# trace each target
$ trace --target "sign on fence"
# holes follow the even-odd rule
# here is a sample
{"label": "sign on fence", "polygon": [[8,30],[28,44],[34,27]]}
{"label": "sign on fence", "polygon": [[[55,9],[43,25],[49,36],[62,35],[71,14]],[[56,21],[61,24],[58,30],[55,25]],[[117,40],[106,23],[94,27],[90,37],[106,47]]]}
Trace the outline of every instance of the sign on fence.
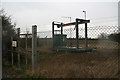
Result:
{"label": "sign on fence", "polygon": [[17,41],[12,41],[12,47],[17,47]]}

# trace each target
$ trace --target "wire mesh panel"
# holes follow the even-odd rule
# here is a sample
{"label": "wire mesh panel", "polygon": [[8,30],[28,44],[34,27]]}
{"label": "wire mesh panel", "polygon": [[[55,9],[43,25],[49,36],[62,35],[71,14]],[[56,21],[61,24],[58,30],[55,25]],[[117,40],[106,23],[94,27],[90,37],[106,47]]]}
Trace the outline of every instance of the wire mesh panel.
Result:
{"label": "wire mesh panel", "polygon": [[52,38],[52,31],[40,31],[42,32],[37,32],[37,36],[40,38]]}
{"label": "wire mesh panel", "polygon": [[[110,39],[110,35],[113,34],[118,33],[118,26],[95,26],[91,27],[88,27],[87,30],[88,34],[87,32],[88,38],[88,47],[91,48],[111,48],[113,49],[118,48],[118,42],[113,41]],[[74,47],[76,43],[75,44],[76,38],[76,30],[74,29],[77,29],[73,26],[69,27],[71,28],[65,27],[63,33],[67,35],[67,46],[70,46],[71,43],[73,48]],[[79,25],[79,46],[81,47],[85,47],[85,29],[84,25]]]}
{"label": "wire mesh panel", "polygon": [[75,35],[76,31],[75,33],[75,27],[74,26],[70,26],[68,27],[64,27],[63,30],[63,34],[66,34],[67,36],[67,45],[65,46],[70,47],[75,47],[75,43],[76,33]]}
{"label": "wire mesh panel", "polygon": [[88,36],[89,42],[88,46],[92,48],[101,48],[114,49],[118,48],[118,42],[114,41],[111,40],[110,37],[111,34],[114,34],[118,32],[118,26],[94,26],[92,27],[88,27]]}
{"label": "wire mesh panel", "polygon": [[32,48],[32,32],[28,31],[25,32],[21,31],[20,36],[20,43],[21,43],[20,47],[24,49],[26,49],[30,51]]}
{"label": "wire mesh panel", "polygon": [[41,48],[51,48],[52,46],[52,31],[40,31],[42,32],[37,32],[37,45],[38,49]]}

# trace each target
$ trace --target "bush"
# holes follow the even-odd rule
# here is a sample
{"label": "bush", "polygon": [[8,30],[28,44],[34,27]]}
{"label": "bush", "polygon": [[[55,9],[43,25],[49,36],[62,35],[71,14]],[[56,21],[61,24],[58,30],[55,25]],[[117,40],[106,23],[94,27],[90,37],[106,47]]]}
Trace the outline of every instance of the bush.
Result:
{"label": "bush", "polygon": [[115,41],[119,43],[120,43],[120,33],[114,33],[116,34],[112,34],[108,36],[110,40]]}

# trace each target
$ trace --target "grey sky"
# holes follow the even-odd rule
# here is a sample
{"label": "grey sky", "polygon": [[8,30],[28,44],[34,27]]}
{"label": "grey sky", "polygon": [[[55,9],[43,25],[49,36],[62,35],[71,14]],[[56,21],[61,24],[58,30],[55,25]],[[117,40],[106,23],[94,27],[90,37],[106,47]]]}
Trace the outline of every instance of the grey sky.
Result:
{"label": "grey sky", "polygon": [[109,25],[117,25],[118,23],[118,5],[117,0],[115,1],[117,2],[13,2],[7,2],[7,0],[3,2],[2,3],[2,8],[9,14],[7,15],[12,15],[12,19],[17,23],[17,27],[20,27],[24,32],[26,28],[31,28],[32,24],[37,24],[38,26],[38,31],[46,31],[51,30],[51,22],[53,21],[57,21],[68,22],[71,20],[64,18],[64,19],[60,17],[64,16],[68,16],[72,17],[72,21],[74,21],[76,17],[77,18],[84,18],[84,13],[81,11],[86,10],[87,12],[87,19],[90,19],[91,21],[92,22],[88,25],[91,26]]}
{"label": "grey sky", "polygon": [[0,0],[3,2],[118,2],[120,0]]}

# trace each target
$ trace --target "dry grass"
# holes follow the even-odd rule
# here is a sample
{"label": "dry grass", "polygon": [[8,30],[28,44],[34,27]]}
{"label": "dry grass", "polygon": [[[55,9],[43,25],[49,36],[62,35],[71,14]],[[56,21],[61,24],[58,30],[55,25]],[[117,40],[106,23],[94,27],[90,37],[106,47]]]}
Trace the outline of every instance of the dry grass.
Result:
{"label": "dry grass", "polygon": [[7,76],[8,77],[12,78],[12,77],[16,78],[18,77],[35,78],[33,77],[42,78],[116,78],[120,76],[120,74],[118,74],[118,56],[110,55],[103,55],[92,53],[60,53],[47,53],[50,52],[44,49],[42,53],[39,54],[38,59],[39,57],[37,68],[35,69],[35,73],[36,74],[32,75],[31,69],[30,69],[25,72],[21,69],[23,68],[17,68],[15,67],[8,69],[10,67],[6,67],[6,71],[8,72],[5,72]]}
{"label": "dry grass", "polygon": [[91,54],[89,53],[85,54],[87,53],[82,54],[84,53],[66,53],[62,54],[58,53],[60,54],[54,54],[50,59],[46,59],[39,61],[38,67],[37,67],[35,71],[35,75],[42,76],[44,76],[48,78],[117,78],[119,76],[118,71],[118,58],[117,56],[107,55],[100,55],[91,53]]}

